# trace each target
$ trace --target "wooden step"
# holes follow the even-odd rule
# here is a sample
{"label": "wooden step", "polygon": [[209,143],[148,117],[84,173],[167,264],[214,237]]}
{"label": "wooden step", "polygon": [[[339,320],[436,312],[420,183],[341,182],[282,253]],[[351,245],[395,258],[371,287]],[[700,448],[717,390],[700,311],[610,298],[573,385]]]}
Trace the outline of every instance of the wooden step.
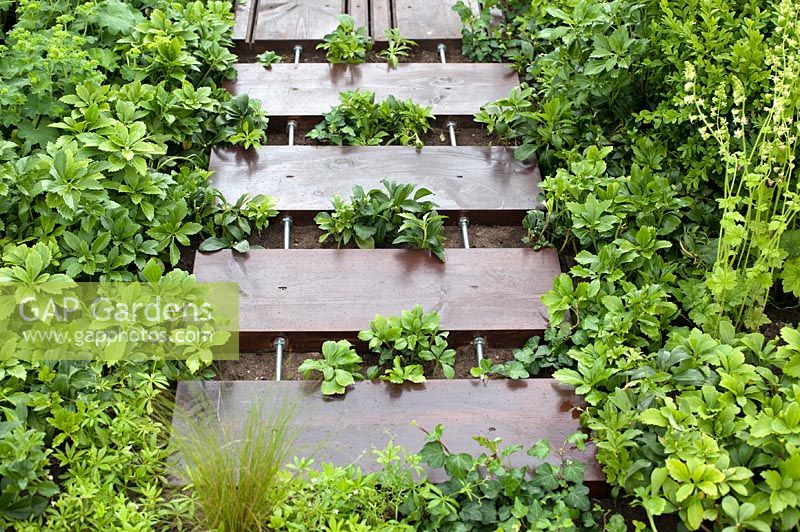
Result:
{"label": "wooden step", "polygon": [[[452,8],[457,0],[295,0],[288,2],[281,0],[235,0],[234,5],[234,20],[233,41],[238,44],[247,44],[253,52],[268,49],[287,53],[297,44],[303,45],[307,52],[314,50],[316,45],[338,26],[336,15],[348,13],[354,18],[356,27],[365,27],[380,49],[386,44],[385,29],[399,28],[402,36],[416,41],[418,45],[433,50],[440,42],[452,46],[454,51],[460,51],[461,32],[462,26],[459,16]],[[477,12],[478,0],[471,0],[467,3]]]}
{"label": "wooden step", "polygon": [[[443,441],[451,452],[478,455],[482,450],[472,438],[481,435],[491,438],[503,438],[503,446],[522,445],[526,449],[540,439],[547,438],[555,451],[563,445],[568,435],[579,430],[578,409],[583,404],[570,388],[552,379],[530,379],[517,381],[495,380],[430,380],[424,384],[399,386],[377,381],[356,383],[344,397],[328,398],[322,396],[316,381],[195,381],[178,383],[176,403],[189,416],[215,416],[233,438],[241,433],[253,405],[265,405],[261,410],[275,412],[276,405],[285,402],[296,406],[294,425],[297,435],[292,456],[314,456],[316,463],[327,462],[344,465],[356,462],[367,473],[379,468],[371,452],[373,448],[383,449],[393,436],[394,443],[416,453],[424,446],[425,434],[421,429],[432,430],[440,423],[445,427]],[[586,462],[586,481],[592,486],[602,485],[604,478],[591,446],[584,452],[568,448],[566,457]],[[512,466],[535,465],[540,462],[523,452],[511,456]],[[178,434],[184,433],[186,416],[178,416],[172,426]],[[444,471],[436,470],[429,472],[433,481],[444,481]]]}
{"label": "wooden step", "polygon": [[249,43],[251,39],[254,16],[254,8],[257,0],[234,0],[233,4],[234,18],[234,24],[232,32],[232,39],[235,45],[240,45],[244,43]]}
{"label": "wooden step", "polygon": [[293,0],[289,2],[281,0],[236,0],[234,8],[234,22],[233,39],[236,44],[247,43],[255,52],[267,49],[288,53],[297,44],[307,47],[307,51],[313,50],[316,44],[322,41],[325,35],[335,30],[338,24],[337,14],[350,14],[354,19],[357,27],[368,26],[368,0]]}
{"label": "wooden step", "polygon": [[473,222],[510,225],[519,224],[527,211],[543,207],[537,198],[540,175],[535,161],[527,164],[515,160],[512,149],[501,147],[472,147],[427,146],[420,151],[412,147],[394,146],[379,147],[287,146],[265,146],[256,150],[221,148],[212,151],[209,167],[213,172],[212,183],[231,203],[244,194],[268,194],[276,198],[279,211],[292,215],[297,223],[310,223],[317,212],[331,209],[331,200],[336,194],[349,199],[353,185],[361,185],[364,189],[383,188],[379,181],[384,178],[398,182],[408,182],[430,189],[441,213],[450,217],[450,222],[456,223],[459,216],[465,215]]}
{"label": "wooden step", "polygon": [[507,96],[511,89],[518,84],[518,76],[508,65],[492,63],[483,64],[463,63],[440,64],[436,63],[416,63],[400,64],[395,70],[382,63],[366,63],[358,65],[332,65],[324,63],[277,64],[268,69],[259,64],[237,63],[235,67],[237,74],[236,81],[225,82],[225,86],[233,95],[247,94],[260,101],[270,116],[287,118],[318,117],[340,103],[339,92],[358,90],[373,91],[378,102],[391,95],[401,99],[410,98],[420,105],[431,106],[439,119],[458,115],[472,117],[485,104]]}
{"label": "wooden step", "polygon": [[[373,35],[375,40],[380,43],[386,41],[385,30],[391,28],[398,28],[402,37],[416,41],[420,45],[430,48],[434,47],[440,43],[456,47],[460,53],[460,48],[462,24],[459,15],[452,9],[458,0],[371,0],[371,8]],[[466,0],[465,2],[477,13],[478,9],[478,0]]]}
{"label": "wooden step", "polygon": [[532,335],[541,334],[547,325],[547,311],[539,298],[551,289],[554,278],[560,273],[559,261],[554,250],[508,249],[446,249],[447,262],[443,263],[423,250],[393,249],[362,250],[358,249],[254,249],[244,255],[230,250],[197,254],[193,271],[200,281],[240,282],[240,344],[243,349],[267,348],[277,336],[287,336],[292,345],[319,348],[323,340],[345,338],[355,340],[358,331],[366,329],[376,314],[395,315],[420,303],[425,311],[439,311],[443,328],[450,331],[454,345],[465,345],[480,333],[493,346],[519,346]]}

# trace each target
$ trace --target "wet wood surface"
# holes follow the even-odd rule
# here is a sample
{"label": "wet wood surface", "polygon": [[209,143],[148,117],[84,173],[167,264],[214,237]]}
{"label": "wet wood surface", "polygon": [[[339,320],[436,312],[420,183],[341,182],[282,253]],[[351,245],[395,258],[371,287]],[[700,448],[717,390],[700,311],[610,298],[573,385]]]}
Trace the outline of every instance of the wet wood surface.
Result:
{"label": "wet wood surface", "polygon": [[[357,382],[344,396],[323,397],[316,381],[238,381],[178,382],[177,404],[181,412],[173,426],[180,435],[186,419],[216,416],[229,437],[234,438],[241,434],[253,406],[258,405],[262,413],[275,413],[284,405],[296,405],[293,427],[295,438],[292,456],[313,456],[317,464],[324,462],[346,465],[354,462],[368,472],[379,469],[371,449],[383,449],[393,436],[395,444],[417,453],[424,446],[425,434],[422,429],[432,431],[438,423],[444,426],[443,442],[451,452],[477,455],[482,451],[472,437],[503,438],[503,446],[522,445],[525,449],[511,457],[512,466],[534,466],[541,462],[526,455],[525,450],[540,439],[547,438],[555,451],[564,444],[568,435],[579,430],[578,409],[582,403],[569,387],[552,379],[500,380],[430,380],[424,384],[399,386],[379,381]],[[586,462],[586,482],[602,483],[604,478],[591,447],[583,453],[568,446],[566,457]],[[442,470],[434,470],[429,472],[433,481],[444,480]],[[558,455],[554,452],[549,461],[555,461]]]}
{"label": "wet wood surface", "polygon": [[238,79],[224,83],[225,87],[235,95],[246,94],[262,102],[262,107],[273,117],[288,117],[319,116],[340,103],[339,93],[343,91],[361,90],[375,92],[377,102],[391,95],[401,99],[410,98],[418,104],[431,107],[435,115],[474,115],[485,104],[507,96],[511,89],[518,84],[518,75],[506,64],[438,63],[416,63],[400,64],[395,70],[382,63],[368,63],[357,65],[333,65],[322,63],[290,64],[277,64],[268,69],[259,64],[237,63],[235,67]]}
{"label": "wet wood surface", "polygon": [[198,253],[193,270],[199,281],[237,282],[240,286],[240,342],[243,348],[269,347],[276,336],[287,336],[297,344],[321,338],[354,338],[360,330],[366,329],[376,314],[395,315],[420,303],[425,311],[438,311],[443,329],[449,331],[456,342],[466,343],[477,334],[484,335],[493,346],[518,346],[525,338],[541,333],[547,327],[547,311],[539,298],[551,289],[554,278],[561,272],[555,251],[507,248],[446,249],[447,262],[443,263],[423,250],[395,249],[253,249],[244,254],[225,250],[213,253]]}
{"label": "wet wood surface", "polygon": [[468,146],[459,147],[429,146],[417,151],[414,147],[392,146],[381,147],[287,146],[265,146],[255,150],[220,148],[212,151],[209,168],[213,172],[212,185],[221,191],[229,201],[234,202],[243,194],[268,194],[277,200],[277,207],[283,213],[292,215],[297,223],[310,223],[318,211],[331,210],[331,201],[336,194],[349,199],[354,185],[360,185],[366,190],[383,187],[380,182],[384,178],[401,183],[412,183],[429,189],[440,213],[448,215],[455,224],[459,215],[465,215],[473,222],[497,224],[519,224],[527,211],[543,207],[537,198],[541,179],[536,162],[526,164],[516,160],[511,148]]}

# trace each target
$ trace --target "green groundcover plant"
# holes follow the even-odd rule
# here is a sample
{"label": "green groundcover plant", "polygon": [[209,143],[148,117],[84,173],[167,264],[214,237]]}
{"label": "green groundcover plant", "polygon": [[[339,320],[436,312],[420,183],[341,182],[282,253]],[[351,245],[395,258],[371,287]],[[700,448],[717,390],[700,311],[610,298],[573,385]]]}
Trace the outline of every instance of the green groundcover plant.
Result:
{"label": "green groundcover plant", "polygon": [[476,13],[460,2],[456,7],[464,23],[464,52],[473,59],[511,62],[524,80],[521,87],[483,108],[475,119],[513,146],[520,160],[536,156],[547,177],[541,185],[546,211],[530,211],[523,222],[528,246],[557,246],[570,266],[543,298],[552,320],[543,342],[517,352],[513,361],[496,368],[487,362],[473,373],[520,375],[540,360],[555,361],[556,378],[573,385],[589,404],[582,416],[615,494],[627,496],[646,511],[652,529],[657,515],[677,514],[684,528],[714,530],[794,530],[798,525],[796,418],[797,411],[796,328],[762,329],[769,320],[785,320],[780,310],[797,305],[796,192],[799,33],[797,4],[793,2],[699,1],[488,1]]}
{"label": "green groundcover plant", "polygon": [[431,122],[435,118],[431,111],[431,107],[423,107],[410,100],[402,101],[390,96],[380,103],[376,103],[374,93],[367,91],[355,91],[340,93],[340,104],[324,114],[323,121],[307,134],[309,138],[325,143],[336,145],[411,145],[423,148],[422,136],[429,131]]}
{"label": "green groundcover plant", "polygon": [[447,339],[449,332],[441,330],[440,317],[437,312],[425,312],[419,304],[410,309],[402,311],[400,316],[385,317],[377,314],[369,325],[369,329],[361,331],[357,337],[366,344],[371,352],[378,355],[377,363],[362,373],[362,359],[357,353],[350,342],[346,340],[324,342],[320,358],[305,360],[298,369],[307,378],[316,372],[322,375],[321,391],[323,395],[345,394],[349,386],[365,378],[385,380],[394,384],[421,383],[426,380],[426,367],[434,375],[453,378],[456,352],[449,345]]}
{"label": "green groundcover plant", "polygon": [[[60,281],[147,281],[167,290],[188,289],[196,282],[185,272],[165,270],[181,263],[181,248],[211,237],[214,247],[241,246],[252,228],[264,228],[273,212],[268,198],[246,198],[231,206],[209,187],[206,165],[210,147],[223,142],[249,148],[263,143],[267,118],[256,102],[244,97],[232,98],[219,84],[232,75],[230,1],[32,1],[0,3],[0,118],[0,274],[3,283],[36,291]],[[174,498],[164,479],[170,453],[158,399],[176,379],[208,376],[206,355],[182,362],[128,356],[117,361],[97,347],[98,360],[29,361],[35,353],[23,352],[4,331],[0,349],[0,528],[23,530],[141,530],[178,527],[194,512],[191,499]],[[47,352],[53,345],[42,345],[36,352]]]}
{"label": "green groundcover plant", "polygon": [[433,194],[426,188],[417,188],[412,184],[403,184],[382,180],[383,189],[373,189],[366,191],[359,185],[353,186],[353,193],[349,203],[337,195],[332,201],[334,209],[332,213],[324,212],[318,213],[314,219],[321,231],[320,243],[332,238],[339,246],[353,242],[361,249],[370,249],[390,245],[405,244],[412,248],[428,250],[442,262],[446,260],[444,249],[444,217],[435,210],[436,204],[426,198]]}

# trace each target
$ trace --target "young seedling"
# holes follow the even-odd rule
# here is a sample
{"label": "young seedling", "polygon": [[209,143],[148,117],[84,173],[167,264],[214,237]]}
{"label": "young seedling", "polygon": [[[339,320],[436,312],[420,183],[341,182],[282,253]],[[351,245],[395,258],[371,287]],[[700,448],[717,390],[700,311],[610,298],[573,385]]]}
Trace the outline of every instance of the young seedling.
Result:
{"label": "young seedling", "polygon": [[387,48],[379,53],[379,57],[386,59],[388,65],[394,68],[398,65],[401,57],[408,57],[412,47],[418,45],[415,41],[403,38],[400,33],[398,28],[385,30],[385,34],[388,40]]}
{"label": "young seedling", "polygon": [[380,379],[395,384],[402,384],[405,382],[420,383],[425,382],[426,379],[424,375],[422,366],[418,364],[403,365],[402,358],[398,356],[394,358],[393,365],[391,368],[387,369],[385,374],[380,377]]}
{"label": "young seedling", "polygon": [[361,380],[360,369],[362,360],[347,340],[341,340],[337,342],[327,340],[322,347],[322,355],[320,359],[309,359],[304,361],[297,370],[307,378],[314,371],[322,373],[323,379],[321,389],[323,395],[345,394],[347,386],[354,384],[356,380]]}
{"label": "young seedling", "polygon": [[425,249],[430,251],[444,263],[446,260],[444,249],[444,244],[445,238],[443,228],[443,221],[446,217],[438,214],[435,210],[426,213],[421,217],[411,213],[401,213],[400,215],[404,220],[399,230],[399,236],[392,242],[395,244],[408,244],[416,249]]}
{"label": "young seedling", "polygon": [[282,57],[278,54],[272,51],[266,51],[256,57],[257,61],[261,64],[266,68],[270,68],[273,64],[282,63]]}
{"label": "young seedling", "polygon": [[332,64],[356,64],[365,62],[367,53],[372,49],[373,44],[371,39],[367,34],[367,28],[363,27],[356,28],[354,19],[349,15],[344,14],[337,16],[339,24],[335,30],[324,37],[324,42],[317,45],[317,49],[326,50],[326,59]]}

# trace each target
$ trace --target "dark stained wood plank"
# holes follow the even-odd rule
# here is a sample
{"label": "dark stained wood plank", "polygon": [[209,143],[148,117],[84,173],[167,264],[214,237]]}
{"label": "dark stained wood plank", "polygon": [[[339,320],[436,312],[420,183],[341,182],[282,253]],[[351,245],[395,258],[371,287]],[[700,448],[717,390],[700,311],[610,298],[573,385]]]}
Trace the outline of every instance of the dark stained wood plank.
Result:
{"label": "dark stained wood plank", "polygon": [[[402,36],[422,43],[426,41],[435,41],[435,43],[460,41],[462,26],[459,15],[452,8],[458,0],[372,0],[374,13],[377,7],[379,16],[374,19],[374,37],[376,41],[386,41],[384,30],[393,27],[399,28]],[[474,11],[478,11],[478,0],[468,0],[466,1]]]}
{"label": "dark stained wood plank", "polygon": [[345,0],[258,0],[253,36],[253,40],[257,43],[263,41],[320,41],[328,33],[334,30],[338,23],[335,16],[345,12]]}
{"label": "dark stained wood plank", "polygon": [[257,0],[234,0],[234,26],[232,32],[232,40],[237,44],[250,42],[253,18],[254,14],[253,7]]}
{"label": "dark stained wood plank", "polygon": [[549,290],[560,268],[555,250],[507,249],[446,249],[447,262],[443,263],[423,250],[395,249],[254,249],[244,255],[228,250],[211,253],[197,253],[193,272],[200,281],[235,282],[240,283],[240,344],[243,349],[266,347],[278,336],[287,336],[294,345],[313,345],[320,338],[355,338],[359,330],[365,329],[376,314],[395,315],[419,303],[427,311],[436,311],[440,314],[443,328],[450,331],[455,344],[464,344],[480,333],[493,346],[519,346],[520,339],[541,333],[547,327],[547,311],[539,298]]}
{"label": "dark stained wood plank", "polygon": [[367,63],[359,65],[332,65],[324,63],[277,64],[268,69],[258,64],[235,64],[238,79],[224,84],[234,95],[247,94],[263,102],[263,107],[271,117],[297,117],[320,116],[339,103],[339,92],[359,89],[373,91],[379,101],[391,95],[403,99],[410,98],[419,104],[432,107],[436,116],[473,115],[485,104],[507,96],[511,89],[518,84],[518,75],[506,64],[492,64],[453,63],[444,65],[436,63],[418,63],[400,64],[395,70],[382,63]]}
{"label": "dark stained wood plank", "polygon": [[[451,452],[477,455],[482,451],[472,437],[479,435],[503,438],[503,445],[523,445],[525,449],[539,439],[547,438],[555,449],[559,448],[570,434],[579,430],[578,409],[583,403],[570,388],[552,379],[532,379],[515,381],[495,380],[485,382],[466,380],[430,380],[424,384],[398,386],[378,381],[356,383],[344,397],[324,398],[316,381],[294,381],[178,382],[177,403],[183,414],[175,418],[174,429],[179,435],[192,415],[210,416],[216,413],[222,427],[233,439],[239,435],[254,405],[262,405],[262,412],[273,412],[280,403],[294,404],[297,409],[293,427],[297,434],[292,456],[313,456],[317,462],[329,462],[345,465],[355,462],[367,473],[379,469],[370,450],[374,448],[383,449],[393,435],[395,444],[417,453],[424,444],[425,433],[419,427],[430,430],[440,423],[444,425],[444,442]],[[586,482],[602,483],[604,478],[591,445],[586,452],[568,448],[566,457],[586,462]],[[540,462],[523,452],[513,455],[511,462],[513,466],[533,466]],[[443,481],[443,470],[430,471],[432,481]]]}
{"label": "dark stained wood plank", "polygon": [[384,187],[379,182],[384,178],[398,182],[409,182],[431,190],[439,211],[455,223],[460,215],[467,215],[471,222],[498,224],[519,224],[527,211],[543,207],[537,198],[541,179],[536,162],[525,164],[514,159],[512,148],[467,146],[460,147],[430,146],[418,150],[413,147],[393,146],[380,147],[290,146],[265,146],[256,150],[221,148],[212,151],[209,168],[213,171],[212,184],[223,193],[228,200],[234,201],[244,194],[268,194],[277,199],[278,210],[293,216],[296,222],[309,223],[318,212],[331,209],[331,200],[336,194],[348,198],[355,184],[367,189]]}

